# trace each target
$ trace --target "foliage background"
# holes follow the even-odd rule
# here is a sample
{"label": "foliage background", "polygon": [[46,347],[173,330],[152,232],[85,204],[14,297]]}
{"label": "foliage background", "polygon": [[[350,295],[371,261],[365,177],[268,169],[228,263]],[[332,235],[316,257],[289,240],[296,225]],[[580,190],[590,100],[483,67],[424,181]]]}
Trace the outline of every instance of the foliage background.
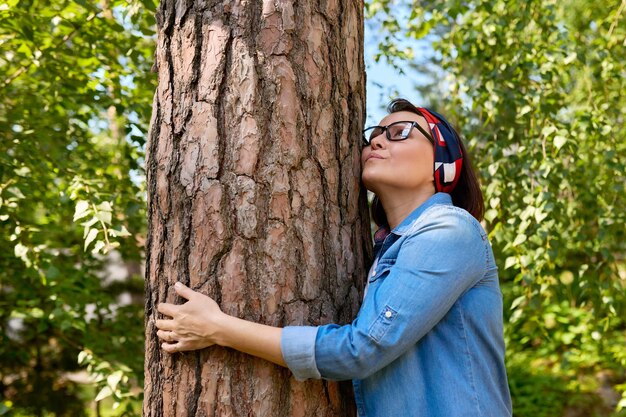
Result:
{"label": "foliage background", "polygon": [[[374,59],[386,61],[397,70],[419,81],[402,95],[438,109],[461,128],[480,172],[487,203],[486,225],[498,260],[505,303],[507,362],[515,416],[626,416],[626,326],[625,206],[626,0],[599,3],[588,0],[534,0],[446,1],[372,0],[365,3],[367,25],[376,31],[369,41],[379,42]],[[150,69],[153,54],[155,1],[149,0],[103,0],[99,2],[55,0],[0,0],[0,312],[0,415],[138,415],[143,381],[143,331],[141,255],[145,233],[145,192],[143,182],[143,150],[155,81]],[[380,105],[398,92],[383,92]]]}
{"label": "foliage background", "polygon": [[[150,0],[104,0],[100,2],[56,0],[8,0],[0,2],[0,321],[2,332],[0,347],[0,414],[77,416],[100,413],[100,405],[87,405],[95,399],[107,398],[116,415],[131,414],[142,392],[132,387],[142,387],[143,361],[143,282],[139,267],[145,232],[144,196],[142,156],[155,81],[151,73],[155,3]],[[114,265],[122,273],[110,273]]]}

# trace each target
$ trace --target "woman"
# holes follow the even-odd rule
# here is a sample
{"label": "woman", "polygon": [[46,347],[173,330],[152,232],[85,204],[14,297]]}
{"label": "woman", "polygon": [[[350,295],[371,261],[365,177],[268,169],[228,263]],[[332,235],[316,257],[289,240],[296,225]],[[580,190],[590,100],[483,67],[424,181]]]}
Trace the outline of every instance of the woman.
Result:
{"label": "woman", "polygon": [[388,106],[388,114],[379,125],[364,130],[362,158],[362,179],[366,187],[376,195],[372,208],[373,218],[380,228],[375,235],[375,261],[369,273],[364,300],[356,319],[349,325],[289,326],[282,329],[250,322],[223,314],[214,300],[177,283],[177,293],[190,301],[182,305],[160,304],[157,310],[173,319],[156,321],[163,349],[168,352],[197,349],[216,344],[233,348],[290,368],[297,379],[320,378],[339,380],[352,379],[359,416],[502,417],[511,415],[510,398],[505,370],[501,295],[492,250],[480,222],[483,214],[483,198],[463,144],[449,123],[439,114],[413,105],[404,99],[396,99]]}

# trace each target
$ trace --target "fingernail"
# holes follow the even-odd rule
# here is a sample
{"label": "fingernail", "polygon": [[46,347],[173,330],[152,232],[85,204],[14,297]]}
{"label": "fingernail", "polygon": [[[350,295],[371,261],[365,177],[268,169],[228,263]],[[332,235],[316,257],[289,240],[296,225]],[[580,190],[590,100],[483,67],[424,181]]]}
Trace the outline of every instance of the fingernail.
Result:
{"label": "fingernail", "polygon": [[183,286],[182,285],[180,282],[176,282],[174,286],[175,286],[175,288],[179,289]]}

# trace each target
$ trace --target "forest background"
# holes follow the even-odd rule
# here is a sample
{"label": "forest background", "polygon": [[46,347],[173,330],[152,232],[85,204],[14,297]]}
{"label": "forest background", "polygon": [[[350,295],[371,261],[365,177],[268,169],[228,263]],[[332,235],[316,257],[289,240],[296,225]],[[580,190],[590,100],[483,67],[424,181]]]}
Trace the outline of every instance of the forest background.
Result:
{"label": "forest background", "polygon": [[[372,0],[365,3],[368,124],[378,123],[390,98],[400,95],[438,110],[460,127],[480,172],[487,208],[485,225],[494,248],[504,296],[508,371],[515,417],[626,416],[626,198],[624,193],[626,166],[626,0],[568,0],[410,1]],[[156,0],[1,0],[0,5],[0,329],[0,415],[31,416],[139,416],[143,382],[143,292],[142,255],[146,232],[144,150],[156,80],[152,72]]]}

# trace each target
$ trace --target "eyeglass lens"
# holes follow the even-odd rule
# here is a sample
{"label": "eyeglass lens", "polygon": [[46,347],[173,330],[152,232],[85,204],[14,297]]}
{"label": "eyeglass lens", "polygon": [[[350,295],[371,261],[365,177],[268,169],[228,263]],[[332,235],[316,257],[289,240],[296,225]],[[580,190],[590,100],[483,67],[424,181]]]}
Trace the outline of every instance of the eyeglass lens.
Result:
{"label": "eyeglass lens", "polygon": [[406,139],[409,135],[414,124],[410,122],[396,122],[385,127],[381,126],[377,126],[368,128],[364,130],[363,138],[366,144],[368,144],[376,137],[380,135],[384,132],[386,133],[386,137],[390,140],[402,140]]}

